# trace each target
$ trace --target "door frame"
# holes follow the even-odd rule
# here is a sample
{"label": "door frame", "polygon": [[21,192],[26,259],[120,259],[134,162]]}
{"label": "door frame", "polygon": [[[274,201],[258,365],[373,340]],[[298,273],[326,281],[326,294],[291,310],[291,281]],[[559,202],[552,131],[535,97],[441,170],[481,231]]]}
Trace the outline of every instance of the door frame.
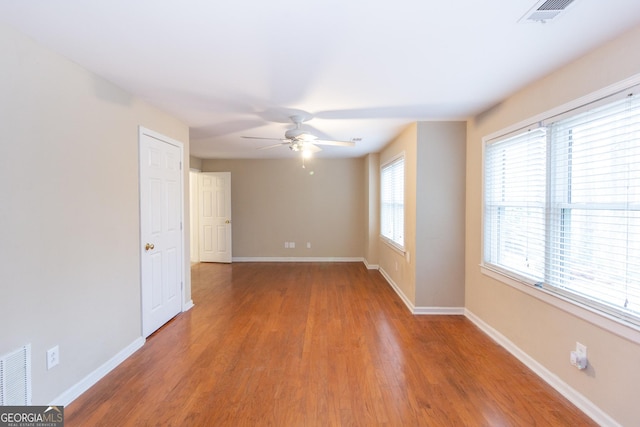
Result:
{"label": "door frame", "polygon": [[199,175],[202,171],[200,169],[190,168],[189,173],[189,202],[190,224],[189,230],[190,246],[190,263],[195,263],[199,262],[200,255],[199,254],[199,208],[198,210],[199,202]]}
{"label": "door frame", "polygon": [[180,295],[181,293],[181,312],[187,311],[192,305],[191,301],[187,305],[185,298],[186,285],[185,262],[185,228],[184,224],[185,212],[184,184],[185,180],[184,173],[184,144],[181,142],[168,137],[139,125],[138,140],[138,191],[139,213],[139,263],[140,285],[140,328],[141,335],[144,335],[144,315],[143,286],[143,262],[145,238],[142,234],[143,228],[142,201],[141,196],[142,192],[141,165],[142,160],[141,153],[142,140],[145,135],[164,143],[178,147],[180,152],[180,182],[179,186],[180,192],[179,196],[180,200],[180,255],[179,259],[180,271],[179,275],[181,284]]}

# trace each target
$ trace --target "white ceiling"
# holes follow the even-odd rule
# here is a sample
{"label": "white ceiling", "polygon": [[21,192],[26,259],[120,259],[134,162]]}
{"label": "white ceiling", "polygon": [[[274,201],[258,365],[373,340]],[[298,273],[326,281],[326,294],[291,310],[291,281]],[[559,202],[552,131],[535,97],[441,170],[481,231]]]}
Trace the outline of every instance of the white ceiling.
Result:
{"label": "white ceiling", "polygon": [[509,94],[640,23],[640,0],[577,0],[559,17],[544,24],[517,22],[538,0],[469,0],[447,1],[417,0],[171,0],[114,0],[101,2],[81,0],[0,0],[0,20],[150,103],[182,119],[191,128],[191,154],[203,158],[240,158],[285,157],[293,155],[285,146],[269,150],[256,150],[272,142],[241,138],[241,135],[280,138],[291,125],[287,117],[298,112],[312,117],[308,128],[320,137],[344,140],[363,138],[355,147],[324,147],[319,156],[357,156],[377,151],[411,122],[418,120],[454,120],[467,118],[491,106]]}

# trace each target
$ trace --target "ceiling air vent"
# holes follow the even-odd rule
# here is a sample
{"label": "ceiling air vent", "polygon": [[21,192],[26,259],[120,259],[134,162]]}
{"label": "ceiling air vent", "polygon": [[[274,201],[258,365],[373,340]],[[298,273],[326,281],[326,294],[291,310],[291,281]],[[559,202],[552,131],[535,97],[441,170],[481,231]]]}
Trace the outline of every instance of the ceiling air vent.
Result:
{"label": "ceiling air vent", "polygon": [[543,0],[535,4],[518,22],[545,22],[554,19],[562,12],[568,8],[575,0]]}

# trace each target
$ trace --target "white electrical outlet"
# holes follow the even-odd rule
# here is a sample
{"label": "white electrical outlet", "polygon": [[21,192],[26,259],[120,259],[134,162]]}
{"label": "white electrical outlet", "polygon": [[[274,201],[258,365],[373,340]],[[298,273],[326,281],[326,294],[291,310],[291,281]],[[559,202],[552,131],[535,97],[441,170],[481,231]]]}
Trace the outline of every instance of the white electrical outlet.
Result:
{"label": "white electrical outlet", "polygon": [[294,247],[295,249],[295,242],[289,242],[289,248],[293,249]]}
{"label": "white electrical outlet", "polygon": [[576,351],[571,351],[570,356],[570,363],[574,366],[580,370],[586,369],[588,363],[587,358],[587,350],[586,346],[576,341]]}
{"label": "white electrical outlet", "polygon": [[289,242],[284,242],[284,248],[287,249],[289,248]]}
{"label": "white electrical outlet", "polygon": [[59,347],[57,344],[56,346],[52,348],[47,351],[47,370],[48,370],[58,365],[59,361]]}
{"label": "white electrical outlet", "polygon": [[307,242],[306,246],[308,250],[309,249],[311,248],[311,242]]}

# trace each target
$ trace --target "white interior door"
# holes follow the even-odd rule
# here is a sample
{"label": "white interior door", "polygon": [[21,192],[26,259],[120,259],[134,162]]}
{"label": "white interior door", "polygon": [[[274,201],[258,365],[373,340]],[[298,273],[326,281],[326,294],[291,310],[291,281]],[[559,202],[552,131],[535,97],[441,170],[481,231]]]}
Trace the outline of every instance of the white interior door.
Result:
{"label": "white interior door", "polygon": [[210,262],[232,263],[232,234],[231,211],[231,172],[207,172],[199,174],[199,227],[200,231],[199,244],[200,261]]}
{"label": "white interior door", "polygon": [[183,188],[182,181],[182,156],[183,148],[180,143],[147,130],[140,129],[140,190],[141,236],[142,327],[144,337],[148,336],[181,311],[182,302],[183,267],[184,263],[182,213]]}

